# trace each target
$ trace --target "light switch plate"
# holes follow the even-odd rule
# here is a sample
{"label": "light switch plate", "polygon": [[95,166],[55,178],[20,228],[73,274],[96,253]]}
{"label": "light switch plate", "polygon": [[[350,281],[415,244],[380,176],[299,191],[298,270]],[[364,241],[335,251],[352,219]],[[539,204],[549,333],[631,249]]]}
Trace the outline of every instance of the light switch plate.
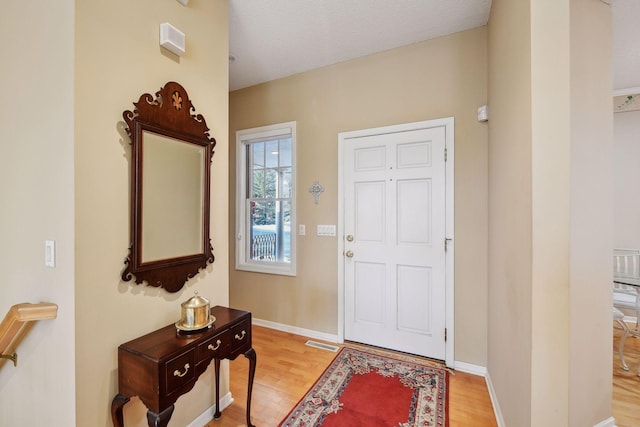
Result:
{"label": "light switch plate", "polygon": [[55,267],[55,241],[53,240],[45,240],[45,266],[48,267]]}
{"label": "light switch plate", "polygon": [[336,236],[336,225],[317,225],[317,235],[320,236]]}

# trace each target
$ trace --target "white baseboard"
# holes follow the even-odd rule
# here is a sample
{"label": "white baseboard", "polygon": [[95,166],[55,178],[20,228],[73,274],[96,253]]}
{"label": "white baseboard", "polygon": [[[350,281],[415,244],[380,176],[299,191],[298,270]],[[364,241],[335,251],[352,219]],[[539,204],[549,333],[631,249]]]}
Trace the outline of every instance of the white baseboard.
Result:
{"label": "white baseboard", "polygon": [[613,417],[611,417],[593,426],[596,427],[616,427],[615,420]]}
{"label": "white baseboard", "polygon": [[[185,427],[202,427],[214,419],[214,414],[216,410],[215,405],[208,408],[195,419]],[[220,411],[223,411],[227,407],[232,404],[234,400],[230,392],[227,393],[227,394],[220,398]]]}
{"label": "white baseboard", "polygon": [[337,335],[320,332],[302,328],[295,327],[278,323],[260,319],[254,318],[253,317],[252,322],[255,325],[290,333],[307,337],[326,341],[334,343],[338,343],[338,339]]}
{"label": "white baseboard", "polygon": [[454,361],[454,369],[457,371],[485,377],[487,373],[486,367],[481,366],[458,361]]}
{"label": "white baseboard", "polygon": [[488,370],[485,376],[485,379],[491,400],[498,427],[507,427],[503,417],[498,401],[496,393],[491,381],[490,376]]}

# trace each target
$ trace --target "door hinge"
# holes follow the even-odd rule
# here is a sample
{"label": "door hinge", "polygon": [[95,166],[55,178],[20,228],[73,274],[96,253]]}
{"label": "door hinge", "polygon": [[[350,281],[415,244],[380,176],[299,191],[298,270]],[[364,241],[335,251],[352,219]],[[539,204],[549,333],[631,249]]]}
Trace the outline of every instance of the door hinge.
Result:
{"label": "door hinge", "polygon": [[446,343],[447,339],[447,328],[445,328],[444,333],[444,340]]}
{"label": "door hinge", "polygon": [[448,249],[449,242],[453,241],[452,240],[451,238],[445,238],[444,241],[444,247],[445,253]]}
{"label": "door hinge", "polygon": [[448,150],[445,146],[444,153],[444,161],[447,162],[447,158]]}

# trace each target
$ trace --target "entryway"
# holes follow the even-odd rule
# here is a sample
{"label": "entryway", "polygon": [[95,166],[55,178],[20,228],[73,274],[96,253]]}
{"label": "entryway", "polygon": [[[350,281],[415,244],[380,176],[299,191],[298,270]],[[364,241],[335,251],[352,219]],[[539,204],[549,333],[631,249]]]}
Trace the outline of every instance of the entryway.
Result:
{"label": "entryway", "polygon": [[343,133],[339,134],[339,220],[340,242],[339,327],[344,339],[443,360],[450,366],[453,362],[453,118],[447,118]]}

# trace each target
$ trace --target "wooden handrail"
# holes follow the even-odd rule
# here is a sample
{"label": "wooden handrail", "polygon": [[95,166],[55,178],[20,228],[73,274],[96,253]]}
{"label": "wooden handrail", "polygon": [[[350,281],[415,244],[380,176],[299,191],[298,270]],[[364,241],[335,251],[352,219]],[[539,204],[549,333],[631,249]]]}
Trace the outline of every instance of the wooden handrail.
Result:
{"label": "wooden handrail", "polygon": [[5,359],[13,360],[14,366],[17,366],[17,354],[14,353],[20,338],[23,336],[31,322],[39,320],[52,319],[57,317],[57,312],[58,306],[53,303],[21,303],[11,307],[4,319],[0,325],[0,366]]}

